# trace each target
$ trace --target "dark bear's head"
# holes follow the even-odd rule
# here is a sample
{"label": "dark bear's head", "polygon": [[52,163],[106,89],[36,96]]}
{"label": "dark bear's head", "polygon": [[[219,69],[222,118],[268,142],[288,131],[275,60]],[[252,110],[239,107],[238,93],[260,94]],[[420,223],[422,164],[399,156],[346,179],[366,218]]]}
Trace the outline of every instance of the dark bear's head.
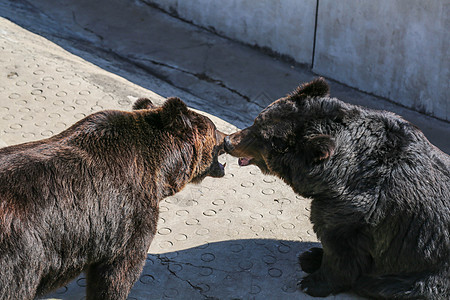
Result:
{"label": "dark bear's head", "polygon": [[156,107],[148,98],[141,98],[136,101],[133,106],[133,110],[151,110],[151,114],[147,114],[151,124],[158,124],[158,128],[163,132],[166,140],[162,143],[167,143],[173,156],[174,165],[170,167],[171,172],[184,172],[186,168],[191,170],[189,173],[190,177],[189,182],[198,183],[207,176],[216,177],[222,177],[225,175],[224,166],[218,160],[218,156],[224,152],[223,145],[225,134],[219,131],[211,120],[205,116],[190,110],[182,100],[173,97],[167,99],[161,107]]}
{"label": "dark bear's head", "polygon": [[[239,157],[239,165],[244,166],[252,164],[258,166],[264,173],[277,175],[289,181],[293,169],[319,164],[327,161],[333,154],[335,147],[335,141],[333,137],[327,134],[323,124],[329,118],[324,114],[334,109],[322,106],[333,104],[319,103],[319,98],[328,98],[329,89],[328,85],[323,78],[318,78],[297,88],[293,93],[272,103],[257,116],[252,126],[235,133],[225,138],[225,151],[234,156]],[[301,170],[296,170],[297,174]]]}

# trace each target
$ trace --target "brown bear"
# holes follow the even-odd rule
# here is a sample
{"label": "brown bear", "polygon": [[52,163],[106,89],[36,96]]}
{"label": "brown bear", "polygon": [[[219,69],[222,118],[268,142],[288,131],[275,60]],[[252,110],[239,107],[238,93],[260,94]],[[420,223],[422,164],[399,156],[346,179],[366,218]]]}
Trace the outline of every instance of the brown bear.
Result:
{"label": "brown bear", "polygon": [[300,265],[305,272],[310,273],[300,283],[302,289],[310,295],[321,296],[351,290],[363,296],[380,299],[409,298],[450,299],[450,158],[430,143],[418,128],[393,113],[373,110],[345,103],[329,96],[329,88],[324,79],[319,78],[298,88],[291,94],[272,103],[257,116],[252,126],[225,138],[225,151],[239,158],[240,166],[252,164],[257,166],[265,173],[279,176],[299,194],[312,199],[310,220],[323,248],[314,248],[300,256]]}
{"label": "brown bear", "polygon": [[169,98],[160,108],[154,108],[149,99],[140,99],[135,103],[133,112],[117,111],[102,111],[88,116],[61,133],[48,139],[7,147],[0,150],[0,299],[33,299],[63,285],[84,271],[87,277],[87,299],[125,299],[144,266],[148,249],[156,231],[159,201],[179,191],[189,182],[199,182],[206,176],[220,177],[224,176],[224,168],[218,161],[218,156],[223,149],[224,134],[218,131],[210,119],[191,110],[178,98]]}

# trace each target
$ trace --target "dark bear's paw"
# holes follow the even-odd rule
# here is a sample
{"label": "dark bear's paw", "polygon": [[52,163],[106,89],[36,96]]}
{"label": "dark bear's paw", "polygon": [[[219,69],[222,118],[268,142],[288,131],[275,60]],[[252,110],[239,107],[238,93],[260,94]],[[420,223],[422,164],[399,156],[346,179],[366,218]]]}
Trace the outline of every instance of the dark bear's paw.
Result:
{"label": "dark bear's paw", "polygon": [[322,262],[323,250],[322,248],[316,248],[316,247],[300,254],[299,258],[299,262],[301,267],[304,272],[308,273],[312,273],[319,269],[321,265]]}
{"label": "dark bear's paw", "polygon": [[299,284],[299,288],[304,292],[309,295],[316,297],[325,297],[332,293],[332,289],[328,283],[324,280],[319,272],[317,272],[307,276],[300,281]]}

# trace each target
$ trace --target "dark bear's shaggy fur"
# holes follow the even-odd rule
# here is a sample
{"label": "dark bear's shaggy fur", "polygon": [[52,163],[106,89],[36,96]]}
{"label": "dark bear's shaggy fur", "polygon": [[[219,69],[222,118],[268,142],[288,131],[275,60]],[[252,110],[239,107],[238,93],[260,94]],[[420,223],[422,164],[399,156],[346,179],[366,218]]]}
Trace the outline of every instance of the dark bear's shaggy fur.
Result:
{"label": "dark bear's shaggy fur", "polygon": [[150,244],[155,234],[158,217],[158,201],[179,191],[189,182],[198,182],[206,176],[220,177],[224,175],[224,170],[217,157],[223,146],[223,136],[208,118],[192,111],[178,98],[170,98],[160,108],[154,108],[149,99],[140,99],[135,103],[133,112],[115,111],[103,111],[90,115],[56,136],[44,140],[12,146],[0,149],[0,299],[32,299],[63,285],[85,270],[87,277],[87,299],[125,299],[142,270]]}
{"label": "dark bear's shaggy fur", "polygon": [[303,196],[312,198],[311,217],[315,232],[322,243],[323,249],[314,248],[300,256],[300,263],[304,271],[310,273],[301,283],[301,288],[310,295],[321,296],[350,290],[367,297],[388,299],[403,298],[450,299],[450,172],[450,158],[430,143],[419,129],[393,113],[372,110],[344,103],[328,96],[328,85],[321,77],[300,87],[290,95],[274,102],[261,112],[252,126],[225,138],[225,150],[239,159],[240,166],[255,164],[265,173],[277,175],[293,188],[295,192]]}

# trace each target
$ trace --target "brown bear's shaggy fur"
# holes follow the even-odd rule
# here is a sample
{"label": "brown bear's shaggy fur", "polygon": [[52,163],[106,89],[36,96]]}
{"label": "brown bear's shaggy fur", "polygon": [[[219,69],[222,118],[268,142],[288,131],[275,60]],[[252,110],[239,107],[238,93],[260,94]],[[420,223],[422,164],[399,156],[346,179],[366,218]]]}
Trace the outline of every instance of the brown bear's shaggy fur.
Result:
{"label": "brown bear's shaggy fur", "polygon": [[217,157],[221,148],[224,135],[218,131],[209,119],[188,109],[179,98],[170,98],[160,108],[154,108],[149,99],[140,99],[135,103],[133,112],[115,111],[103,111],[90,115],[56,136],[44,140],[12,146],[0,149],[0,299],[32,299],[63,285],[84,271],[87,275],[87,299],[125,299],[143,267],[149,246],[155,233],[158,216],[158,201],[179,191],[189,182],[199,182],[206,176],[222,177],[224,170]]}
{"label": "brown bear's shaggy fur", "polygon": [[290,95],[274,102],[261,112],[252,126],[225,138],[225,150],[238,158],[240,166],[255,164],[265,173],[277,175],[293,188],[296,193],[312,198],[311,217],[315,232],[322,243],[323,249],[315,248],[301,255],[300,262],[304,271],[311,274],[303,279],[301,286],[306,293],[315,296],[324,296],[352,289],[359,294],[370,297],[390,299],[399,298],[450,299],[450,160],[448,156],[432,145],[416,127],[392,113],[372,110],[344,103],[328,96],[328,84],[321,78],[301,86]]}

